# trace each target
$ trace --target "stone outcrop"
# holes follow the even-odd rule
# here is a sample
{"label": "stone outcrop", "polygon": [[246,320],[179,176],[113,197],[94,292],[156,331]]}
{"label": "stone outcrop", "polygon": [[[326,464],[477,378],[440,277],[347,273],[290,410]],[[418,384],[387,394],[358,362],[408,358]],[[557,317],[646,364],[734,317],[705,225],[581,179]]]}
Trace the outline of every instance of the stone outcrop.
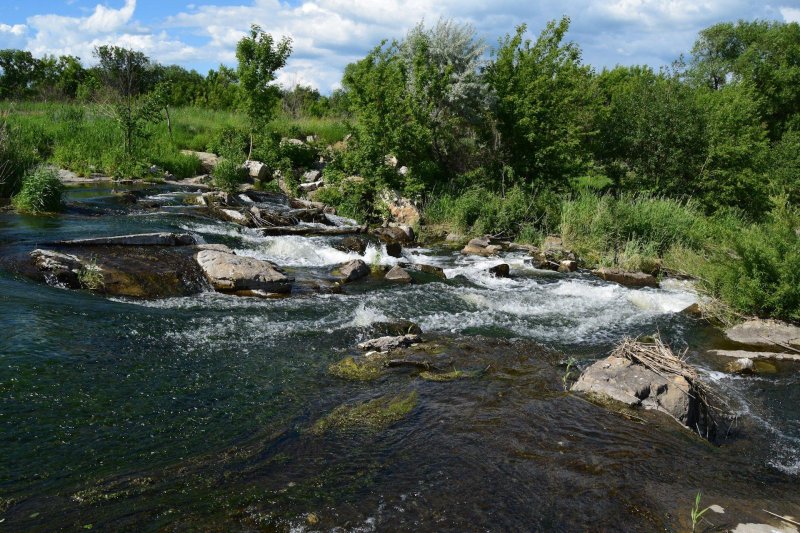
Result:
{"label": "stone outcrop", "polygon": [[340,278],[343,282],[349,282],[357,280],[367,276],[370,274],[370,267],[362,260],[358,259],[354,259],[342,265],[333,271],[333,275]]}
{"label": "stone outcrop", "polygon": [[216,290],[233,292],[238,291],[254,290],[272,293],[290,293],[292,280],[277,270],[275,266],[270,262],[248,257],[240,256],[216,250],[201,250],[196,255],[197,262],[209,281]]}
{"label": "stone outcrop", "polygon": [[623,357],[610,356],[596,362],[584,371],[571,390],[577,392],[592,393],[607,397],[631,407],[640,407],[664,412],[687,427],[694,428],[700,415],[700,405],[692,391],[692,385],[682,376],[663,376],[643,366]]}
{"label": "stone outcrop", "polygon": [[630,272],[615,268],[600,268],[592,271],[592,274],[599,277],[604,280],[618,283],[625,286],[637,288],[644,287],[650,287],[657,288],[659,285],[658,280],[652,275],[641,272]]}
{"label": "stone outcrop", "polygon": [[800,362],[800,353],[790,352],[771,352],[761,351],[757,352],[744,350],[711,350],[708,352],[714,355],[728,357],[736,359],[763,360],[786,361],[795,361]]}
{"label": "stone outcrop", "polygon": [[419,210],[413,202],[407,198],[401,196],[394,191],[384,191],[381,196],[381,200],[388,210],[392,220],[400,224],[411,226],[419,223],[421,215]]}

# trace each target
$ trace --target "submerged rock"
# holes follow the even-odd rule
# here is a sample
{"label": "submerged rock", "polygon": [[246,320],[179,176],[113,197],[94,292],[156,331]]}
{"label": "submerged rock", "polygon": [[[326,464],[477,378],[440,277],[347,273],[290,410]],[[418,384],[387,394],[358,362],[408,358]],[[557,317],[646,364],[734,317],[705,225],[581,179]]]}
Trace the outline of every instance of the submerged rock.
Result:
{"label": "submerged rock", "polygon": [[339,277],[345,282],[349,282],[357,280],[367,276],[370,274],[370,267],[362,260],[358,259],[354,259],[342,265],[333,271],[333,275]]}
{"label": "submerged rock", "polygon": [[241,256],[214,250],[202,250],[196,254],[197,262],[214,288],[223,291],[236,291],[259,290],[271,293],[290,293],[292,279],[279,272],[272,263],[253,258]]}
{"label": "submerged rock", "polygon": [[399,336],[387,336],[369,340],[358,344],[358,348],[364,350],[373,350],[381,352],[386,352],[410,346],[421,341],[421,337],[416,334],[406,334]]}
{"label": "submerged rock", "polygon": [[592,274],[599,277],[604,280],[618,283],[625,286],[634,287],[650,287],[657,288],[659,284],[656,278],[652,275],[641,272],[630,272],[615,268],[600,268],[592,271]]}
{"label": "submerged rock", "polygon": [[441,279],[447,279],[447,278],[443,268],[437,266],[419,263],[414,263],[412,264],[403,264],[404,267],[431,275],[435,276]]}
{"label": "submerged rock", "polygon": [[388,281],[404,283],[411,283],[413,280],[411,276],[401,267],[396,265],[385,275],[385,279]]}
{"label": "submerged rock", "polygon": [[769,320],[753,319],[736,325],[724,331],[729,340],[753,346],[765,346],[780,347],[791,346],[800,347],[800,327],[775,320]]}
{"label": "submerged rock", "polygon": [[661,411],[669,415],[686,426],[694,428],[700,417],[700,406],[693,391],[692,385],[682,376],[665,377],[643,366],[623,357],[610,356],[596,362],[586,369],[571,389],[572,391],[598,394],[607,397],[631,407],[639,407]]}
{"label": "submerged rock", "polygon": [[320,434],[333,430],[340,431],[358,429],[376,431],[387,427],[405,418],[417,404],[417,394],[414,390],[404,395],[392,396],[388,395],[355,405],[340,405],[329,414],[317,421],[311,429],[312,434]]}

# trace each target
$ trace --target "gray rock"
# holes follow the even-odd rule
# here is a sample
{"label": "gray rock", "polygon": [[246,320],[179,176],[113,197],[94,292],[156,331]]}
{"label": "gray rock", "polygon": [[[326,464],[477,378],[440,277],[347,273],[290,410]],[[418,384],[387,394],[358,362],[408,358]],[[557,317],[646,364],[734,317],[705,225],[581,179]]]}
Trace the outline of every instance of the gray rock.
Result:
{"label": "gray rock", "polygon": [[253,258],[235,255],[215,250],[201,250],[196,255],[197,262],[212,285],[216,290],[225,291],[258,290],[274,293],[286,293],[291,291],[291,283],[292,279],[279,272],[272,263]]}
{"label": "gray rock", "polygon": [[428,274],[436,276],[442,279],[446,279],[446,275],[444,271],[441,267],[431,265],[423,264],[412,264],[408,266],[415,270]]}
{"label": "gray rock", "polygon": [[319,180],[314,182],[308,183],[301,183],[298,187],[299,190],[306,193],[316,191],[324,185],[324,180]]}
{"label": "gray rock", "polygon": [[343,281],[347,282],[354,281],[367,276],[370,274],[370,268],[363,260],[355,259],[348,262],[334,270],[334,275],[341,278]]}
{"label": "gray rock", "polygon": [[78,273],[83,267],[81,260],[75,255],[42,249],[37,249],[29,253],[37,269],[44,275],[45,279],[49,285],[63,287],[76,288],[80,287]]}
{"label": "gray rock", "polygon": [[634,287],[650,287],[657,288],[659,284],[656,278],[652,275],[641,272],[630,272],[615,268],[602,268],[591,271],[593,274],[607,281],[615,282],[625,286]]}
{"label": "gray rock", "polygon": [[71,246],[88,246],[107,245],[130,246],[180,246],[197,244],[195,237],[189,234],[163,233],[149,233],[145,234],[137,234],[107,237],[80,239],[64,241],[58,241],[57,244]]}
{"label": "gray rock", "polygon": [[414,280],[401,266],[395,266],[385,275],[385,279],[388,281],[404,283],[410,283]]}
{"label": "gray rock", "polygon": [[251,225],[251,222],[247,215],[242,212],[238,210],[221,208],[218,211],[222,218],[226,220],[240,225],[247,226]]}
{"label": "gray rock", "polygon": [[639,364],[636,364],[625,358],[610,356],[596,362],[584,371],[572,388],[573,391],[598,394],[612,399],[631,407],[641,407],[660,411],[669,415],[686,426],[694,428],[700,413],[700,404],[689,393],[693,392],[690,383],[682,376],[664,377]]}
{"label": "gray rock", "polygon": [[386,352],[410,346],[421,341],[421,337],[416,334],[405,334],[407,335],[395,336],[387,336],[369,340],[358,344],[359,349],[367,351],[373,351]]}
{"label": "gray rock", "polygon": [[263,163],[258,161],[252,160],[248,160],[243,163],[242,168],[247,169],[248,174],[251,178],[260,180],[264,181],[270,179],[270,175],[268,167]]}
{"label": "gray rock", "polygon": [[727,366],[727,371],[734,373],[752,373],[754,370],[754,364],[752,359],[748,358],[740,358],[730,362]]}
{"label": "gray rock", "polygon": [[766,320],[754,319],[736,325],[725,331],[726,336],[733,341],[753,346],[769,346],[778,347],[787,345],[800,347],[800,327],[775,320]]}
{"label": "gray rock", "polygon": [[383,336],[401,336],[409,334],[421,335],[422,331],[419,325],[407,320],[395,320],[397,321],[385,322],[377,322],[370,325],[370,330],[374,333]]}
{"label": "gray rock", "polygon": [[467,255],[478,255],[486,257],[498,254],[502,249],[502,247],[498,245],[491,245],[489,239],[483,238],[476,238],[470,240],[460,253]]}

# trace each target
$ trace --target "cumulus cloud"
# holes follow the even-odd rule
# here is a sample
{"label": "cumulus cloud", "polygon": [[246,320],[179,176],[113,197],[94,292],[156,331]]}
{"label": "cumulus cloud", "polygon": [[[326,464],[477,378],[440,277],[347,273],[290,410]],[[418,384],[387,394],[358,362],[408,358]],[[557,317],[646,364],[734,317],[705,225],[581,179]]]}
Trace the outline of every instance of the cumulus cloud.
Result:
{"label": "cumulus cloud", "polygon": [[699,30],[717,22],[744,19],[783,17],[787,21],[800,19],[800,9],[793,7],[773,7],[758,0],[564,0],[557,3],[547,0],[436,0],[300,0],[296,2],[281,0],[247,0],[188,4],[164,19],[148,22],[151,27],[143,27],[136,21],[147,14],[148,4],[129,0],[116,0],[114,7],[99,3],[86,17],[70,17],[54,14],[43,14],[30,17],[25,24],[0,24],[0,34],[27,40],[27,48],[35,54],[73,54],[89,60],[94,46],[111,43],[139,49],[159,61],[204,69],[222,63],[234,65],[236,44],[254,22],[275,36],[288,36],[293,39],[294,51],[286,67],[279,75],[279,82],[286,85],[309,84],[327,92],[337,86],[345,65],[362,57],[383,39],[400,38],[421,19],[433,24],[441,17],[451,17],[474,25],[491,45],[525,21],[534,37],[548,20],[567,15],[573,17],[569,37],[583,47],[585,60],[597,66],[612,66],[616,64],[648,63],[654,66],[668,64],[682,52],[689,50]]}

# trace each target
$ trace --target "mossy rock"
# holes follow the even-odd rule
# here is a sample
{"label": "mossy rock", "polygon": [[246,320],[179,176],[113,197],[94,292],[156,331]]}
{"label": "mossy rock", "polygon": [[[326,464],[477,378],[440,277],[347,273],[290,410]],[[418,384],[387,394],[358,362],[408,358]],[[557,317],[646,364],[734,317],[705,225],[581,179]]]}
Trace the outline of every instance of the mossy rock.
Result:
{"label": "mossy rock", "polygon": [[353,357],[347,357],[342,360],[329,366],[329,370],[330,374],[343,379],[358,381],[367,381],[377,379],[381,374],[384,367],[384,363],[383,358],[372,358],[360,363],[356,362]]}
{"label": "mossy rock", "polygon": [[310,433],[318,435],[331,431],[345,431],[351,429],[360,429],[368,431],[377,431],[385,428],[405,418],[418,403],[418,394],[413,391],[405,395],[389,396],[383,396],[363,403],[352,405],[345,404],[338,407],[329,414],[317,421],[311,429]]}

